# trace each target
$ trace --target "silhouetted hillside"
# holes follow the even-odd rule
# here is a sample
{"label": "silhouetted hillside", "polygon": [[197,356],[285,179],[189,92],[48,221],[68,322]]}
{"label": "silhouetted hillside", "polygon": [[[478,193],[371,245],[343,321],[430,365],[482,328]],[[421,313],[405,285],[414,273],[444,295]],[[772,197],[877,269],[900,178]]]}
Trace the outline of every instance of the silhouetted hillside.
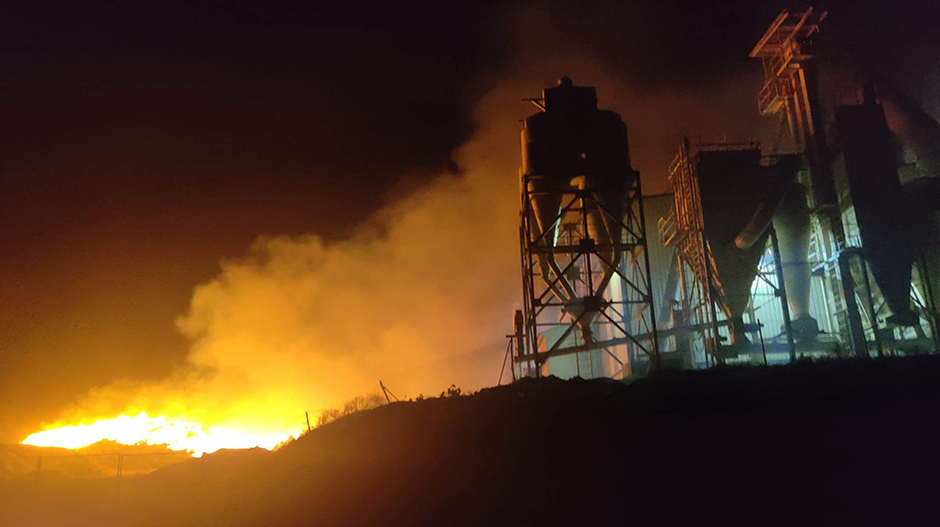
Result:
{"label": "silhouetted hillside", "polygon": [[469,396],[397,403],[349,416],[320,428],[273,453],[258,451],[223,452],[179,464],[143,477],[76,482],[29,481],[0,488],[0,525],[222,525],[245,526],[318,525],[729,525],[907,525],[935,523],[940,473],[940,358],[922,357],[864,362],[847,361],[766,368],[724,368],[695,372],[667,372],[628,386],[616,381],[529,379]]}

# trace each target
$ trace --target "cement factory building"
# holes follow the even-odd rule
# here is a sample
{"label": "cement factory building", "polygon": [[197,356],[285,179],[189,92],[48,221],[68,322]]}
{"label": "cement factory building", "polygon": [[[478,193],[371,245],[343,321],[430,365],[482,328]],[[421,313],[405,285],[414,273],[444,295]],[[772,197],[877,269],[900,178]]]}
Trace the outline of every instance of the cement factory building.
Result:
{"label": "cement factory building", "polygon": [[[720,363],[785,363],[804,357],[867,357],[938,352],[938,298],[940,291],[940,125],[909,98],[887,86],[860,86],[857,104],[824,108],[817,96],[817,74],[812,45],[826,12],[784,10],[750,53],[764,64],[765,84],[758,96],[758,112],[777,117],[793,148],[788,152],[764,151],[757,142],[704,144],[683,140],[669,169],[672,195],[643,196],[639,173],[631,167],[626,125],[616,113],[599,109],[595,90],[564,79],[533,101],[540,111],[523,122],[520,185],[523,309],[516,313],[512,343],[514,374],[627,378],[659,368],[701,368]],[[823,134],[827,115],[834,133]]]}

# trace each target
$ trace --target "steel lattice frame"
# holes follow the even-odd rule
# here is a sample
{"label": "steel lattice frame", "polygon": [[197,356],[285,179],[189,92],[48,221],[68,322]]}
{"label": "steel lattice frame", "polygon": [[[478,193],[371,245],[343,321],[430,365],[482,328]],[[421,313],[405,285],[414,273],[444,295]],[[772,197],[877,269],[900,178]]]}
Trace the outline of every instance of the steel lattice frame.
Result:
{"label": "steel lattice frame", "polygon": [[[668,245],[676,245],[682,289],[682,309],[687,318],[686,322],[689,326],[701,328],[705,365],[718,349],[719,338],[717,314],[713,293],[721,295],[721,285],[715,278],[715,266],[704,233],[704,223],[698,179],[691,157],[689,141],[684,137],[678,153],[670,168],[669,178],[675,198],[674,234],[663,241]],[[686,268],[691,275],[691,280],[686,280]]]}
{"label": "steel lattice frame", "polygon": [[[524,296],[525,350],[517,350],[514,361],[520,368],[520,374],[540,375],[542,366],[552,357],[602,350],[617,364],[617,371],[607,376],[622,377],[631,374],[635,362],[649,361],[650,369],[658,366],[658,348],[650,276],[650,268],[639,173],[623,174],[634,182],[628,189],[624,218],[605,208],[596,198],[594,189],[567,187],[551,192],[561,198],[562,208],[546,232],[540,232],[533,210],[533,198],[547,194],[531,192],[529,182],[538,175],[521,175],[521,215],[520,238],[522,275]],[[596,211],[622,228],[621,240],[608,244],[598,244],[588,234],[588,215]],[[591,325],[598,337],[594,342],[585,342],[576,332],[579,322],[588,317],[594,319]],[[571,301],[565,302],[555,292],[566,283],[574,290]],[[600,284],[604,268],[616,269],[609,285]],[[549,346],[546,332],[560,334]],[[546,239],[557,225],[557,240]],[[540,265],[539,255],[547,255],[548,265]],[[615,255],[612,262],[602,252]]]}

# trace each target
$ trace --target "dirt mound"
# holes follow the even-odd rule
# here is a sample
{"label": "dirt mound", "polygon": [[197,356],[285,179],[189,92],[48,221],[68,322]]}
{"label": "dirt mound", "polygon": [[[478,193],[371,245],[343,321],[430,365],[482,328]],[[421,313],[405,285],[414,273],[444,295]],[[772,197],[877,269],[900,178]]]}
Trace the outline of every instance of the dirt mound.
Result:
{"label": "dirt mound", "polygon": [[[7,525],[534,525],[584,525],[653,522],[658,525],[720,524],[779,525],[910,525],[932,516],[940,459],[935,452],[940,440],[940,358],[922,357],[901,360],[849,361],[766,368],[726,368],[695,372],[669,372],[628,385],[612,381],[529,379],[469,396],[399,403],[349,416],[313,431],[276,452],[239,452],[191,461],[138,478],[53,487],[38,482],[0,490],[0,524]],[[30,508],[30,499],[59,506]]]}

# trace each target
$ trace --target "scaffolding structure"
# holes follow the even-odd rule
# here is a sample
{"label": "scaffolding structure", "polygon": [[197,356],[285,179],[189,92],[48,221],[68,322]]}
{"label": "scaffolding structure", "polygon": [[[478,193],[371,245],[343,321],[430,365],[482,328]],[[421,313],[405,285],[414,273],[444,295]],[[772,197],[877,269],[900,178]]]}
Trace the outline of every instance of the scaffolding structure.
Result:
{"label": "scaffolding structure", "polygon": [[[659,219],[659,233],[664,246],[676,248],[680,289],[680,299],[679,320],[673,320],[673,326],[681,325],[698,328],[702,338],[703,361],[706,367],[710,365],[711,358],[715,356],[719,345],[718,320],[714,297],[715,293],[720,294],[721,286],[715,277],[717,273],[704,232],[704,221],[699,186],[688,138],[683,138],[677,155],[669,168],[669,180],[672,186],[675,200],[675,209],[672,216]],[[686,338],[683,345],[677,342],[676,350],[686,348],[691,354],[695,351],[691,341]]]}
{"label": "scaffolding structure", "polygon": [[[748,348],[722,349],[722,343],[729,335],[721,335],[721,329],[732,325],[721,306],[721,300],[726,294],[705,228],[705,223],[697,164],[697,152],[727,152],[760,150],[757,142],[733,143],[710,143],[691,145],[688,139],[683,137],[676,157],[670,165],[669,180],[673,189],[674,207],[672,214],[659,220],[659,234],[664,246],[675,248],[676,252],[680,291],[679,310],[672,315],[672,327],[666,332],[677,336],[677,351],[691,354],[693,364],[709,367],[714,363],[752,350]],[[775,233],[771,226],[765,249],[771,256],[768,269],[776,278],[768,281],[760,271],[755,280],[763,280],[780,301],[786,343],[783,348],[794,361],[795,351],[785,289],[778,285],[783,283],[782,268]],[[759,324],[754,318],[751,310],[752,319],[748,331],[759,331]],[[679,344],[678,335],[683,336],[684,344]],[[694,333],[701,338],[691,338]]]}
{"label": "scaffolding structure", "polygon": [[817,76],[813,51],[813,37],[818,33],[820,24],[828,13],[810,7],[803,10],[783,10],[748,55],[752,58],[761,58],[765,80],[758,96],[758,109],[762,116],[779,115],[782,122],[786,121],[790,135],[799,153],[805,155],[810,169],[809,179],[811,208],[816,210],[826,232],[824,241],[828,259],[845,246],[845,237],[838,208],[838,198],[830,167],[831,158],[822,126],[821,107],[817,94]]}
{"label": "scaffolding structure", "polygon": [[810,62],[813,57],[811,37],[818,31],[819,25],[826,16],[826,12],[808,8],[802,11],[784,10],[775,20],[750,53],[751,58],[762,58],[765,82],[758,96],[758,105],[760,113],[765,116],[776,115],[783,110],[791,132],[798,144],[805,149],[810,138],[815,134],[816,124],[814,117],[812,87],[814,79],[810,70]]}

